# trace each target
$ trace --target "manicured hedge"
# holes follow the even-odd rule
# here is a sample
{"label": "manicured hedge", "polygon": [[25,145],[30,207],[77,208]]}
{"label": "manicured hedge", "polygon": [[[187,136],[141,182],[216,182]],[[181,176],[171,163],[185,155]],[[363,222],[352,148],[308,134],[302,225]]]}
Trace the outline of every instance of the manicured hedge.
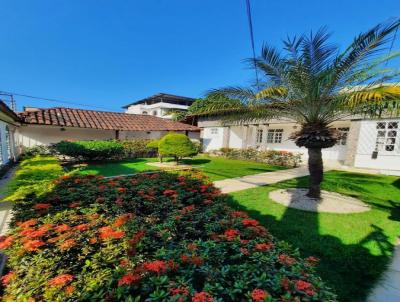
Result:
{"label": "manicured hedge", "polygon": [[119,141],[111,140],[107,141],[96,140],[92,141],[76,141],[72,142],[68,141],[64,141],[57,143],[53,145],[53,149],[57,152],[62,155],[71,157],[76,159],[91,160],[100,160],[116,158],[120,158],[124,155],[124,150],[123,146]]}
{"label": "manicured hedge", "polygon": [[231,210],[226,204],[226,197],[211,185],[196,178],[164,173],[153,173],[121,178],[107,179],[95,176],[79,177],[64,176],[58,179],[54,191],[40,198],[28,198],[16,204],[14,227],[7,236],[0,239],[0,248],[9,256],[8,265],[10,272],[2,279],[4,286],[4,301],[188,301],[196,302],[249,301],[336,301],[335,297],[314,272],[315,258],[303,259],[285,243],[275,240],[267,230],[245,213]]}
{"label": "manicured hedge", "polygon": [[156,157],[157,155],[157,149],[158,148],[150,147],[152,142],[157,142],[156,140],[144,139],[135,139],[133,140],[124,140],[120,141],[123,147],[123,157],[127,159],[134,158],[141,158]]}
{"label": "manicured hedge", "polygon": [[7,197],[4,199],[7,201],[17,201],[23,199],[29,194],[34,194],[39,195],[44,194],[52,189],[52,182],[57,178],[63,174],[63,170],[57,159],[52,156],[38,156],[27,157],[21,161],[14,176],[8,184],[6,190]]}
{"label": "manicured hedge", "polygon": [[192,156],[197,155],[198,151],[196,147],[192,141],[185,134],[173,133],[168,133],[159,140],[158,147],[158,151],[160,155],[165,157],[170,156],[174,157],[176,161],[184,157]]}

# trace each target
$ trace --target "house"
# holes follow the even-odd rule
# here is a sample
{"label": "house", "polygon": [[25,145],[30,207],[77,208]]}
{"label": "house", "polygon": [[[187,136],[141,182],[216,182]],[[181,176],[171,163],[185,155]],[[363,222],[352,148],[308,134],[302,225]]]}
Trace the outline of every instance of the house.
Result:
{"label": "house", "polygon": [[194,126],[150,115],[133,114],[77,109],[71,108],[57,107],[44,109],[36,108],[28,108],[17,115],[20,120],[20,124],[17,130],[17,144],[27,147],[31,147],[37,145],[46,145],[64,140],[95,140],[118,139],[133,139],[138,138],[157,139],[171,131],[187,134],[193,140],[199,139],[200,133],[200,129]]}
{"label": "house", "polygon": [[161,93],[155,95],[136,101],[127,105],[122,108],[126,109],[125,113],[133,114],[137,114],[150,115],[170,119],[172,118],[171,111],[187,111],[188,107],[195,101],[195,99],[187,97]]}
{"label": "house", "polygon": [[15,113],[2,101],[0,101],[0,168],[15,160],[19,154],[19,150],[15,141],[16,133],[20,120],[16,113]]}
{"label": "house", "polygon": [[[322,151],[324,161],[338,163],[352,167],[380,170],[382,173],[400,175],[400,117],[380,119],[369,119],[353,117],[332,123],[332,127],[338,129],[342,135],[341,139],[335,146]],[[289,137],[301,126],[290,120],[284,119],[254,122],[241,125],[222,123],[218,117],[199,117],[198,126],[201,130],[204,151],[208,152],[222,148],[255,148],[261,150],[278,150],[294,152],[302,154],[303,159],[307,159],[307,149],[297,147]]]}

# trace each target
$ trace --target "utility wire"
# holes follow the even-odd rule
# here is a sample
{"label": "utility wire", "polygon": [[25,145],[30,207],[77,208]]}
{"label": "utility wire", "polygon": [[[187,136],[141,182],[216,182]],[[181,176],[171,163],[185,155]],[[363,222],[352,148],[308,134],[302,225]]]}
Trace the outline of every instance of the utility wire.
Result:
{"label": "utility wire", "polygon": [[61,103],[66,104],[79,106],[92,108],[96,108],[111,111],[115,111],[109,108],[99,106],[95,106],[79,103],[63,100],[48,98],[34,96],[5,91],[0,91],[0,95],[3,94],[11,95],[16,96],[24,97],[34,99],[43,100],[51,102]]}
{"label": "utility wire", "polygon": [[251,45],[252,49],[254,66],[256,78],[256,84],[258,89],[259,89],[259,85],[258,72],[255,60],[256,59],[255,48],[254,38],[253,27],[252,21],[251,10],[250,0],[246,0],[246,10],[248,21],[249,28],[250,34]]}

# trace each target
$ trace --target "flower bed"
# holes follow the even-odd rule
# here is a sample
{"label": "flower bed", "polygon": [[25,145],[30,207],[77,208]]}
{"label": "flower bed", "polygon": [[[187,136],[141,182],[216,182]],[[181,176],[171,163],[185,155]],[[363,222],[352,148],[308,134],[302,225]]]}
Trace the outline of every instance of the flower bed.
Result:
{"label": "flower bed", "polygon": [[246,213],[231,210],[226,204],[225,199],[214,187],[196,178],[166,173],[156,173],[131,177],[108,179],[92,176],[78,178],[67,176],[59,178],[53,191],[44,197],[28,199],[16,204],[14,226],[8,236],[0,239],[0,246],[9,257],[8,264],[10,271],[3,279],[5,301],[190,301],[196,302],[217,301],[336,301],[335,296],[314,273],[315,258],[303,259],[285,243],[276,241],[257,221],[248,217]]}
{"label": "flower bed", "polygon": [[301,154],[286,151],[268,150],[259,150],[252,148],[243,149],[227,148],[222,148],[218,151],[216,151],[216,154],[232,159],[251,160],[259,162],[263,162],[272,165],[291,167],[296,167],[300,165],[302,161]]}

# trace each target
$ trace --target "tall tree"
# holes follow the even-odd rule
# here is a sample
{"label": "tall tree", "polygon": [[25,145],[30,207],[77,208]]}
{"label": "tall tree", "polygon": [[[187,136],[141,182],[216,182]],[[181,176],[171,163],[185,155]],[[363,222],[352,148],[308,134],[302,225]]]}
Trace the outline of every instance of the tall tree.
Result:
{"label": "tall tree", "polygon": [[335,146],[339,138],[338,133],[330,126],[333,122],[350,115],[359,114],[379,115],[400,112],[400,87],[395,84],[386,84],[400,74],[394,70],[386,68],[387,62],[397,55],[393,53],[382,58],[382,54],[393,37],[394,32],[400,25],[400,19],[395,19],[376,26],[364,33],[359,34],[344,51],[329,42],[330,34],[323,28],[316,32],[285,40],[282,52],[272,46],[264,45],[258,58],[248,61],[257,68],[262,77],[259,85],[246,88],[240,87],[230,87],[212,90],[208,93],[209,97],[226,97],[241,100],[236,106],[227,107],[219,103],[202,110],[202,114],[215,114],[221,116],[227,122],[235,121],[241,123],[257,120],[280,118],[289,118],[301,125],[300,130],[291,136],[297,146],[308,148],[308,165],[310,173],[310,183],[308,195],[313,198],[320,198],[320,185],[323,179],[323,165],[321,149]]}

